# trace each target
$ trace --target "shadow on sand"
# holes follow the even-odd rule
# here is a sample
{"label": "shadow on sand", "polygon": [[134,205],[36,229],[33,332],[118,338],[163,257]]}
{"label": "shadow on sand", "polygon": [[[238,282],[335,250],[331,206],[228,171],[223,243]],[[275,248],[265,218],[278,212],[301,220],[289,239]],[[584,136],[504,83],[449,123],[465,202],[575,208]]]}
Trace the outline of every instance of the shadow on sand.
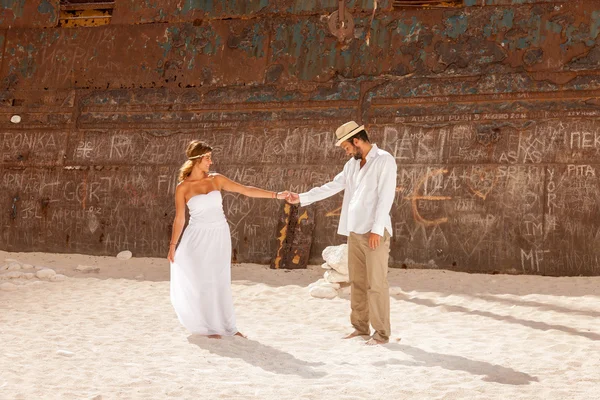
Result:
{"label": "shadow on sand", "polygon": [[254,340],[235,337],[225,337],[222,339],[210,339],[204,336],[194,335],[188,336],[188,342],[212,353],[223,357],[240,359],[251,365],[258,367],[266,371],[282,375],[296,375],[302,378],[309,379],[315,379],[324,377],[328,373],[317,370],[313,368],[325,365],[323,362],[309,362],[298,359],[290,354]]}
{"label": "shadow on sand", "polygon": [[431,353],[412,346],[395,343],[391,343],[384,346],[384,348],[394,351],[398,351],[413,357],[414,360],[399,360],[395,359],[373,363],[374,366],[397,365],[403,365],[411,367],[440,367],[449,370],[460,371],[464,371],[474,375],[484,376],[483,380],[485,381],[511,385],[527,385],[533,382],[537,382],[538,378],[525,373],[501,366],[482,361],[476,361],[460,356],[437,353]]}
{"label": "shadow on sand", "polygon": [[391,297],[404,301],[428,307],[441,308],[448,312],[463,313],[485,317],[508,323],[517,324],[542,331],[557,330],[572,335],[583,337],[595,341],[600,340],[600,335],[594,332],[589,332],[581,331],[571,327],[555,324],[550,324],[543,322],[522,319],[506,315],[501,315],[486,311],[471,309],[462,306],[441,304],[435,302],[431,300],[414,297],[410,297],[400,294]]}

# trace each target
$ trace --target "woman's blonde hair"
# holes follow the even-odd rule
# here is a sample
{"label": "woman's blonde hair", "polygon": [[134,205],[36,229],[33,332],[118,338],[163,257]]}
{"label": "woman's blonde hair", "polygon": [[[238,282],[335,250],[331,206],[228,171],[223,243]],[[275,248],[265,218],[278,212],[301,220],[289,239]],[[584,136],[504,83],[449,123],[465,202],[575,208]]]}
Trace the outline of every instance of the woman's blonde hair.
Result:
{"label": "woman's blonde hair", "polygon": [[188,145],[186,149],[185,153],[188,159],[184,164],[180,167],[178,177],[178,183],[182,182],[185,179],[189,176],[192,170],[195,163],[201,161],[204,155],[212,151],[212,147],[206,143],[202,141],[198,140],[192,140]]}

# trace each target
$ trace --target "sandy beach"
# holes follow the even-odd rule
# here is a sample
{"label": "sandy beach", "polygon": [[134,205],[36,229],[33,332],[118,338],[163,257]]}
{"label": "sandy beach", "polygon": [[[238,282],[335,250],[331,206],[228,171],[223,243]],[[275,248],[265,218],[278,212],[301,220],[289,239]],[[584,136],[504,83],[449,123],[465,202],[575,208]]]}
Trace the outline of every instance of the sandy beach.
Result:
{"label": "sandy beach", "polygon": [[[13,290],[0,290],[0,399],[357,399],[598,399],[600,373],[600,277],[550,277],[470,274],[436,270],[390,270],[392,339],[386,346],[367,347],[360,338],[341,340],[349,331],[349,290],[332,300],[310,298],[307,286],[321,277],[324,271],[317,266],[295,271],[271,270],[262,265],[240,264],[233,265],[233,292],[239,329],[249,337],[217,340],[191,336],[177,321],[169,300],[169,268],[166,259],[134,258],[124,261],[113,258],[68,254],[22,253],[0,252],[0,264],[6,259],[49,268],[68,277],[59,283],[33,279],[12,279]],[[98,272],[85,273],[73,270],[80,264],[100,268]]]}

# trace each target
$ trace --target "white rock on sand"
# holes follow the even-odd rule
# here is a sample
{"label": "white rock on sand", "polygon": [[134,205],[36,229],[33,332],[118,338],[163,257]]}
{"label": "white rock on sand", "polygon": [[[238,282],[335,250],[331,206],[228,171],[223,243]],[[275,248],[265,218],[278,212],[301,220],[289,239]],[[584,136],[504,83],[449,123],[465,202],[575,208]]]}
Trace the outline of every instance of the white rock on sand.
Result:
{"label": "white rock on sand", "polygon": [[36,277],[39,279],[49,279],[55,275],[56,275],[56,273],[53,269],[47,268],[43,268],[45,269],[41,269],[36,272]]}
{"label": "white rock on sand", "polygon": [[62,274],[55,274],[55,275],[50,277],[49,280],[52,282],[56,282],[63,281],[67,279],[67,276],[66,276]]}
{"label": "white rock on sand", "polygon": [[5,272],[0,274],[0,280],[18,279],[19,278],[23,277],[24,273],[21,271],[15,270],[11,270],[7,272]]}
{"label": "white rock on sand", "polygon": [[84,273],[97,273],[101,270],[100,269],[99,267],[92,266],[80,265],[75,268],[76,271]]}
{"label": "white rock on sand", "polygon": [[347,275],[342,274],[333,269],[331,270],[327,270],[324,274],[324,279],[328,282],[332,283],[349,282],[349,276]]}
{"label": "white rock on sand", "polygon": [[[339,283],[345,283],[349,282],[347,259],[347,245],[345,244],[335,246],[328,246],[323,250],[322,255],[326,262],[320,266],[325,270],[324,279],[320,279],[309,286],[309,293],[312,297],[323,298],[335,298],[339,292],[335,291],[335,296],[332,289],[340,289]],[[324,289],[313,289],[317,286],[321,286]],[[331,284],[336,284],[338,287],[332,287]]]}
{"label": "white rock on sand", "polygon": [[348,269],[347,244],[342,244],[337,246],[329,246],[324,249],[322,253],[322,256],[326,263],[333,269],[344,275],[348,275]]}
{"label": "white rock on sand", "polygon": [[116,257],[120,260],[128,260],[132,258],[132,252],[127,250],[119,253],[118,253]]}
{"label": "white rock on sand", "polygon": [[317,285],[315,286],[314,286],[309,289],[309,293],[312,297],[321,298],[331,299],[337,297],[338,293],[337,294],[337,290],[332,287]]}
{"label": "white rock on sand", "polygon": [[6,269],[10,271],[13,270],[19,270],[22,268],[21,264],[15,261],[10,261],[12,262],[7,263],[7,265]]}
{"label": "white rock on sand", "polygon": [[324,279],[320,279],[308,285],[308,288],[311,289],[312,287],[319,286],[327,287],[332,288],[337,290],[341,287],[339,283],[334,283],[328,282]]}

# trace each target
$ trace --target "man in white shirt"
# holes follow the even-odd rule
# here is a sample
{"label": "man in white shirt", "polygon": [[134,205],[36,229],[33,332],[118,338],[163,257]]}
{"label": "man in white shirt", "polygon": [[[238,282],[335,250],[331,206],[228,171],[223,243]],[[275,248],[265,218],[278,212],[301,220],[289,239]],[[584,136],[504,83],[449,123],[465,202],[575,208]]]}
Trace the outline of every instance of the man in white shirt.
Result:
{"label": "man in white shirt", "polygon": [[[336,129],[336,146],[340,146],[351,158],[345,165],[342,171],[330,182],[302,194],[291,193],[288,202],[304,206],[322,200],[344,190],[342,209],[337,233],[348,237],[348,262],[351,287],[351,323],[355,330],[345,337],[370,336],[366,344],[371,345],[383,344],[389,342],[390,330],[389,286],[387,278],[390,243],[392,232],[390,212],[394,201],[397,175],[397,166],[393,156],[370,142],[364,127],[351,120]],[[374,335],[370,335],[370,324],[374,330]]]}

